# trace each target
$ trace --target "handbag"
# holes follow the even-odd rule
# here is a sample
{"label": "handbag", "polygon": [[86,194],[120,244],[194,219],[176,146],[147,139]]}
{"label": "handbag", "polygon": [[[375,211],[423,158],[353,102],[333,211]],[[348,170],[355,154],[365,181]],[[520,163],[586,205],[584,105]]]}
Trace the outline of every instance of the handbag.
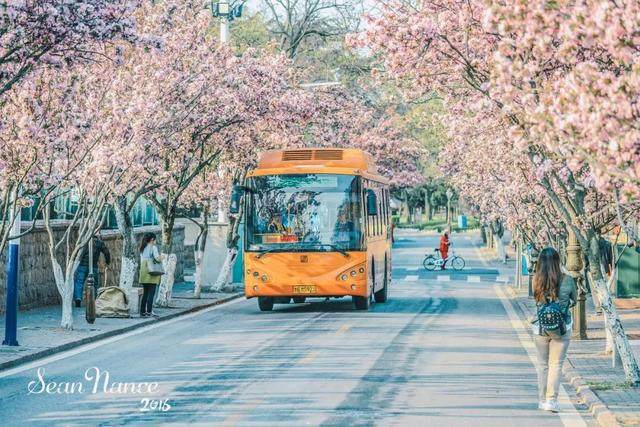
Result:
{"label": "handbag", "polygon": [[147,260],[147,267],[149,275],[154,276],[160,276],[164,274],[165,274],[165,272],[163,266],[161,262],[157,262],[152,257]]}

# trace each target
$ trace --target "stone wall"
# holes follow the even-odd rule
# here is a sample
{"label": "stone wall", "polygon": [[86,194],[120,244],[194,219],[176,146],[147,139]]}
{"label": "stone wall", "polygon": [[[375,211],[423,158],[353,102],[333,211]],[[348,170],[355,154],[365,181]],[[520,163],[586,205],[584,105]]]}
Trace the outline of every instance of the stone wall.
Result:
{"label": "stone wall", "polygon": [[[20,310],[27,310],[43,306],[60,304],[60,298],[54,280],[48,248],[48,237],[46,231],[42,228],[37,228],[32,232],[21,238],[20,253],[19,289],[18,300]],[[112,260],[107,275],[107,285],[118,285],[122,250],[121,237],[117,231],[110,230],[102,232],[102,237],[105,241],[110,251]],[[176,282],[183,281],[184,239],[184,227],[176,224],[173,240],[173,249],[177,257]],[[4,313],[6,304],[6,251],[0,257],[0,313]],[[160,234],[159,226],[152,227],[141,227],[136,229],[136,235],[149,231]],[[61,226],[54,226],[54,233],[62,233]],[[101,280],[104,281],[104,274]]]}
{"label": "stone wall", "polygon": [[[118,286],[121,265],[122,247],[122,241],[119,232],[115,230],[111,230],[102,232],[102,237],[107,245],[111,255],[111,263],[108,267],[107,278],[107,286]],[[175,281],[179,282],[183,281],[184,262],[185,255],[184,238],[184,227],[177,223],[174,228],[173,236],[172,251],[177,257],[177,263],[175,277]],[[137,241],[140,242],[142,235],[147,232],[154,232],[157,236],[157,240],[160,241],[160,228],[157,226],[147,226],[136,228],[135,230]],[[101,279],[103,285],[105,280],[103,275]],[[103,272],[101,265],[101,273]]]}

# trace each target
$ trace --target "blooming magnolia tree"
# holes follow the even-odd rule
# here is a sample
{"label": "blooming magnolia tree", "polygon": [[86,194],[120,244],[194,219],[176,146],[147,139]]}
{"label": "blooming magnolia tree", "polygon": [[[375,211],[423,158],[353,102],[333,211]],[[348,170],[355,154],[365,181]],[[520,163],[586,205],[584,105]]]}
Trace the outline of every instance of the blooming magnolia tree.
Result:
{"label": "blooming magnolia tree", "polygon": [[65,66],[75,61],[91,59],[99,55],[97,45],[116,38],[135,40],[135,22],[132,18],[132,14],[139,2],[127,0],[25,0],[23,1],[4,1],[0,3],[0,95],[9,90],[23,78],[42,65]]}
{"label": "blooming magnolia tree", "polygon": [[200,229],[194,247],[195,270],[194,283],[194,298],[200,298],[203,287],[204,263],[204,258],[207,247],[207,241],[211,217],[214,207],[219,207],[223,209],[220,205],[224,205],[225,201],[221,199],[221,195],[226,194],[225,188],[229,185],[228,180],[224,177],[230,175],[219,173],[220,169],[208,168],[196,177],[185,192],[181,200],[181,204],[185,207],[195,207],[199,209],[201,213],[201,218],[197,219],[188,218]]}
{"label": "blooming magnolia tree", "polygon": [[[508,222],[526,229],[530,235],[551,234],[559,230],[551,224],[562,222],[561,229],[576,236],[589,262],[593,282],[601,301],[608,329],[615,339],[628,379],[636,383],[640,381],[640,374],[600,269],[601,262],[598,241],[614,220],[611,187],[619,187],[625,195],[637,193],[637,119],[633,101],[637,96],[637,26],[640,16],[636,2],[617,3],[588,1],[549,4],[545,1],[489,3],[478,1],[464,2],[455,0],[442,3],[421,3],[415,10],[402,3],[386,4],[382,15],[370,18],[368,30],[354,44],[367,47],[377,54],[382,68],[402,85],[408,82],[414,95],[435,92],[444,96],[453,123],[467,122],[456,131],[470,129],[481,123],[485,129],[475,137],[480,142],[452,138],[452,153],[459,155],[478,144],[476,156],[486,158],[473,161],[468,155],[457,170],[464,169],[457,178],[488,216],[498,214],[492,206],[502,206],[507,199],[525,202],[501,212]],[[486,153],[508,154],[501,169],[523,162],[523,170],[534,171],[536,190],[541,191],[544,199],[533,218],[538,225],[534,227],[517,212],[529,214],[533,203],[526,186],[497,173]],[[488,146],[480,140],[496,136],[492,123],[499,127],[499,139]],[[480,195],[464,183],[475,182],[482,190]],[[512,151],[499,142],[505,138],[514,146]],[[515,194],[525,197],[506,198]]]}
{"label": "blooming magnolia tree", "polygon": [[[35,183],[40,190],[37,194],[44,209],[44,223],[49,239],[49,251],[56,285],[62,300],[62,327],[68,329],[73,328],[72,305],[74,275],[87,242],[101,225],[112,184],[118,181],[118,173],[127,167],[115,158],[122,146],[111,145],[117,141],[101,139],[101,127],[95,125],[98,107],[102,101],[102,93],[86,91],[84,70],[74,70],[65,74],[45,69],[32,74],[25,83],[12,92],[10,105],[31,107],[12,112],[11,132],[4,136],[9,145],[24,144],[28,154],[39,161],[31,161],[28,173],[29,179],[21,184]],[[57,212],[64,219],[54,219],[52,209],[54,202],[58,207]],[[68,197],[73,203],[59,203]],[[62,206],[73,206],[71,212]]]}

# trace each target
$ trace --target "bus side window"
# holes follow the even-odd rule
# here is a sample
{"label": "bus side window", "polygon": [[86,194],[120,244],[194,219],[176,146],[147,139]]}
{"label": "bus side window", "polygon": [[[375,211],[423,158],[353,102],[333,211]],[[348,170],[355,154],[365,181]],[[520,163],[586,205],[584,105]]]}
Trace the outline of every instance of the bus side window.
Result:
{"label": "bus side window", "polygon": [[376,219],[378,220],[378,232],[377,234],[379,237],[382,233],[382,191],[378,190],[376,196],[378,203],[378,214]]}
{"label": "bus side window", "polygon": [[382,192],[383,196],[382,198],[383,210],[383,220],[385,227],[385,232],[387,228],[389,224],[388,225],[387,205],[387,190],[383,188]]}
{"label": "bus side window", "polygon": [[367,237],[371,237],[372,233],[372,229],[371,227],[372,223],[372,219],[368,212],[367,208],[366,197],[368,187],[365,181],[365,185],[363,185],[363,202],[365,214],[366,234]]}

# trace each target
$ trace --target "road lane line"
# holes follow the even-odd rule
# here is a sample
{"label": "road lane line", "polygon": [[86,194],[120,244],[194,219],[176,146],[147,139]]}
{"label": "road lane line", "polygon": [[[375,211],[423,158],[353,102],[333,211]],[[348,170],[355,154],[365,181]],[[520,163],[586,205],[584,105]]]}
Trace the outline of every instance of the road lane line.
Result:
{"label": "road lane line", "polygon": [[125,333],[84,345],[30,362],[19,366],[2,371],[0,371],[0,378],[4,378],[8,376],[36,368],[83,353],[96,348],[122,340],[129,337],[138,335],[160,327],[163,327],[181,321],[185,320],[225,307],[245,301],[243,297],[228,302],[210,307],[205,309],[171,319],[154,323]]}
{"label": "road lane line", "polygon": [[349,330],[350,326],[350,325],[345,324],[341,326],[336,333],[338,334],[343,333],[344,333]]}
{"label": "road lane line", "polygon": [[[499,285],[494,285],[494,289],[508,315],[511,325],[516,332],[522,346],[526,351],[535,368],[537,365],[537,356],[533,340],[524,323],[516,312],[512,304]],[[571,401],[563,385],[561,383],[559,393],[559,403],[562,410],[557,414],[565,427],[586,427],[587,425]]]}
{"label": "road lane line", "polygon": [[220,425],[227,427],[236,426],[244,417],[257,407],[265,401],[261,399],[254,402],[242,404],[240,408],[238,408],[236,413],[230,415],[224,419]]}
{"label": "road lane line", "polygon": [[450,280],[450,276],[448,275],[438,275],[437,277],[437,281],[440,282],[449,282]]}
{"label": "road lane line", "polygon": [[411,268],[407,268],[404,270],[408,271],[417,272],[419,269],[419,267],[409,267]]}
{"label": "road lane line", "polygon": [[481,281],[481,280],[480,276],[467,276],[467,282],[474,283],[480,283]]}
{"label": "road lane line", "polygon": [[496,282],[504,283],[508,283],[510,280],[510,276],[506,276],[500,275],[496,277]]}
{"label": "road lane line", "polygon": [[402,280],[407,281],[418,281],[419,277],[418,275],[408,275]]}
{"label": "road lane line", "polygon": [[316,358],[318,353],[316,352],[318,351],[311,351],[305,355],[298,363],[299,364],[309,364],[313,362]]}

